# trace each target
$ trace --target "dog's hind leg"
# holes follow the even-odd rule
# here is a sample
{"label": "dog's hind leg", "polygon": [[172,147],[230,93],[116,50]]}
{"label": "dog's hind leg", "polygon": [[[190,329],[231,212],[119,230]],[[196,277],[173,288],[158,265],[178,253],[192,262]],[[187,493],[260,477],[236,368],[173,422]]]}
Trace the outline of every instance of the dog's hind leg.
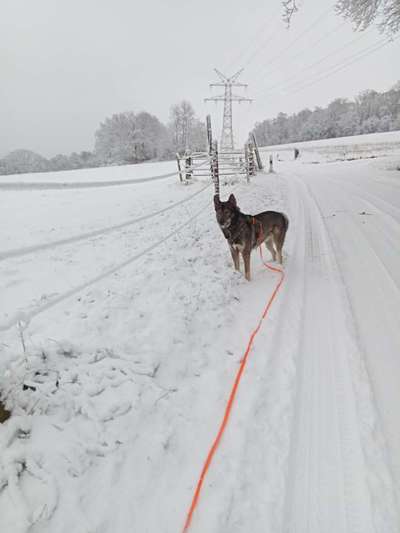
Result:
{"label": "dog's hind leg", "polygon": [[278,262],[282,265],[282,251],[283,245],[285,238],[286,231],[283,227],[275,226],[272,232],[273,240],[277,253]]}
{"label": "dog's hind leg", "polygon": [[240,271],[240,264],[239,251],[231,246],[230,245],[230,249],[232,257],[234,264],[235,270]]}
{"label": "dog's hind leg", "polygon": [[272,256],[273,261],[276,261],[276,253],[275,249],[273,245],[273,240],[271,236],[268,236],[266,240],[265,239],[265,244],[267,248],[270,252]]}
{"label": "dog's hind leg", "polygon": [[285,235],[281,233],[277,234],[274,234],[274,243],[277,251],[277,255],[278,261],[281,265],[283,263],[282,254],[283,243],[284,241]]}
{"label": "dog's hind leg", "polygon": [[250,265],[250,252],[243,252],[242,254],[244,262],[245,272],[245,278],[249,281],[251,280]]}

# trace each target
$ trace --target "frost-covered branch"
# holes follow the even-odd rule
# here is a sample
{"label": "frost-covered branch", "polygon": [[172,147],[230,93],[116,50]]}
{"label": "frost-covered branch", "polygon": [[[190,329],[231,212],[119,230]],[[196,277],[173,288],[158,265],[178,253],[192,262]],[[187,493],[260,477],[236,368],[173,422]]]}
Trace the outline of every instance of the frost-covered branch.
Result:
{"label": "frost-covered branch", "polygon": [[282,3],[284,9],[282,18],[288,29],[290,26],[291,20],[293,16],[298,10],[297,3],[296,5],[296,0],[284,0]]}
{"label": "frost-covered branch", "polygon": [[[335,6],[335,10],[337,14],[349,20],[354,26],[355,30],[362,31],[369,27],[371,24],[376,23],[380,31],[389,35],[397,33],[400,29],[400,0],[337,0]],[[283,10],[283,19],[289,27],[294,14],[299,10],[295,0],[285,0],[282,2]]]}

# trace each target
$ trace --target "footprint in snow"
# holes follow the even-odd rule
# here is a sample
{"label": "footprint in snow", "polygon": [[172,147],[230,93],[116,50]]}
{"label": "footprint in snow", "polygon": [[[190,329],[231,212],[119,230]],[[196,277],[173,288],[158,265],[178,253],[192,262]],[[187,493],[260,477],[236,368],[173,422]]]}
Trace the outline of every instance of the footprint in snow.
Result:
{"label": "footprint in snow", "polygon": [[131,410],[132,406],[131,402],[130,401],[126,401],[119,404],[117,404],[113,406],[109,409],[108,413],[104,413],[101,420],[104,422],[110,421],[121,416],[122,416]]}

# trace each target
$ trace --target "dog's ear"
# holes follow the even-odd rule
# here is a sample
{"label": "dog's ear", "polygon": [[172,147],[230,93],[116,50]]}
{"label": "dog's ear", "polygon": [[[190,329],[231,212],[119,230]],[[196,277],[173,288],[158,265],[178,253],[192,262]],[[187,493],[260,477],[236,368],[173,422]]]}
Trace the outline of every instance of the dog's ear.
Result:
{"label": "dog's ear", "polygon": [[214,203],[215,209],[216,209],[220,208],[221,204],[221,203],[220,199],[218,195],[214,195]]}
{"label": "dog's ear", "polygon": [[228,201],[229,202],[231,206],[236,208],[237,206],[236,198],[235,198],[234,194],[230,194]]}

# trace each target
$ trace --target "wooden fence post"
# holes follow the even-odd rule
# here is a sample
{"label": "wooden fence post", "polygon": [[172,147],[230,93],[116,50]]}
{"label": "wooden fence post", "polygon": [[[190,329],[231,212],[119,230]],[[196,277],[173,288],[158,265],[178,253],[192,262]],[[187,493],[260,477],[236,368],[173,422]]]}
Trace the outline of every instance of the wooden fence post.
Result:
{"label": "wooden fence post", "polygon": [[254,146],[252,143],[248,143],[248,147],[249,155],[248,153],[249,159],[249,172],[251,176],[255,176],[256,174],[256,169],[254,155]]}
{"label": "wooden fence post", "polygon": [[192,164],[192,158],[189,151],[186,151],[185,156],[185,168],[186,172],[185,177],[187,183],[192,177],[192,168],[191,170]]}
{"label": "wooden fence post", "polygon": [[182,170],[181,168],[180,157],[178,153],[176,153],[176,157],[178,169],[180,180],[181,184],[183,181]]}
{"label": "wooden fence post", "polygon": [[213,141],[212,145],[211,162],[211,173],[214,184],[215,195],[219,198],[220,196],[219,169],[218,160],[218,145],[217,141]]}
{"label": "wooden fence post", "polygon": [[246,173],[246,177],[248,184],[250,181],[250,168],[249,151],[249,147],[248,143],[246,143],[244,148],[245,154],[245,161]]}
{"label": "wooden fence post", "polygon": [[258,168],[260,170],[264,169],[263,168],[263,166],[259,151],[258,146],[254,132],[253,134],[252,132],[251,136],[253,143],[254,148],[257,162]]}
{"label": "wooden fence post", "polygon": [[211,121],[211,116],[209,115],[207,115],[206,119],[207,131],[208,147],[208,151],[209,155],[211,155],[213,148],[212,132]]}

